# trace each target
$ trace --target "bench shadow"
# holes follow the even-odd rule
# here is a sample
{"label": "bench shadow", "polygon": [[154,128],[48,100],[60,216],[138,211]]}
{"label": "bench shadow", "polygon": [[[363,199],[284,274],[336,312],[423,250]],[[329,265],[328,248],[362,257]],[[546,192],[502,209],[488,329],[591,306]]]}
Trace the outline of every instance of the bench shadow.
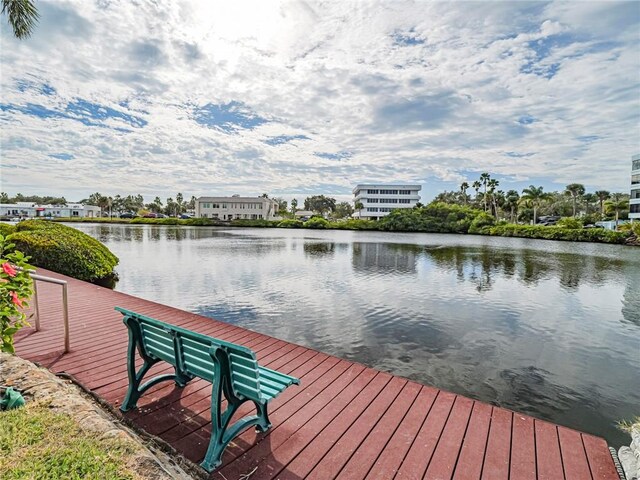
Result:
{"label": "bench shadow", "polygon": [[[225,479],[218,471],[236,459],[246,454],[250,456],[252,448],[260,444],[260,458],[254,459],[258,462],[272,452],[270,434],[276,424],[267,432],[246,434],[250,431],[255,431],[253,427],[248,428],[230,443],[224,453],[222,466],[209,474],[199,466],[205,456],[209,443],[211,432],[210,410],[211,384],[203,381],[196,381],[181,389],[173,384],[158,385],[149,390],[140,400],[140,408],[122,414],[138,428],[167,444],[176,452],[195,464],[203,478]],[[254,472],[252,466],[247,473],[252,480],[271,477],[279,472],[284,473],[286,466],[275,462],[273,455],[267,465],[261,465]],[[255,408],[249,408],[249,401],[246,407],[232,417],[232,423],[247,415],[255,415]],[[153,397],[150,402],[147,397]],[[286,478],[301,478],[296,476]],[[225,401],[222,408],[226,408]],[[252,441],[247,441],[247,436]]]}

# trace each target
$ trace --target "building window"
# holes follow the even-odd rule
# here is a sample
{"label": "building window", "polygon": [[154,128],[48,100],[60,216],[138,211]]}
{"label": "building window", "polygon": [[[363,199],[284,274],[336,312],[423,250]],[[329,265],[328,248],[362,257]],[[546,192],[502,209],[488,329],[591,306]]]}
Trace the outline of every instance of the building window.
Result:
{"label": "building window", "polygon": [[408,204],[412,201],[409,199],[400,199],[399,198],[398,203]]}
{"label": "building window", "polygon": [[410,195],[411,193],[411,191],[409,190],[399,190],[399,194],[406,195]]}
{"label": "building window", "polygon": [[631,193],[630,198],[633,199],[640,199],[640,189],[638,190],[632,190]]}
{"label": "building window", "polygon": [[377,199],[371,198],[367,198],[366,201],[368,203],[377,203],[380,201]]}
{"label": "building window", "polygon": [[222,206],[223,209],[226,209],[227,208],[227,204],[225,203],[223,203]]}
{"label": "building window", "polygon": [[380,203],[398,203],[398,199],[380,199]]}
{"label": "building window", "polygon": [[633,160],[632,165],[632,170],[640,170],[640,159],[636,160]]}
{"label": "building window", "polygon": [[380,190],[380,194],[391,195],[396,195],[398,194],[398,190]]}
{"label": "building window", "polygon": [[636,174],[638,175],[632,175],[631,180],[631,184],[640,184],[640,174]]}
{"label": "building window", "polygon": [[380,192],[377,190],[367,190],[367,193],[370,194],[377,194]]}
{"label": "building window", "polygon": [[629,206],[631,207],[630,208],[629,213],[640,213],[640,204],[633,204]]}
{"label": "building window", "polygon": [[378,212],[378,208],[374,207],[368,207],[367,210],[369,212]]}

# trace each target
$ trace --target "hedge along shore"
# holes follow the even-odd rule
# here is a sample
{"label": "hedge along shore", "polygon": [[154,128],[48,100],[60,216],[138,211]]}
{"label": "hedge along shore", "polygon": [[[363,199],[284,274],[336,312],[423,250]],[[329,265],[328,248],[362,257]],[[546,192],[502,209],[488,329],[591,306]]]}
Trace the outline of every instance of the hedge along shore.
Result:
{"label": "hedge along shore", "polygon": [[[80,222],[167,225],[239,227],[258,228],[293,228],[388,231],[394,232],[451,233],[525,238],[547,240],[604,243],[628,245],[640,245],[640,228],[636,226],[632,231],[611,231],[598,228],[588,229],[559,226],[524,225],[496,221],[494,217],[483,211],[463,206],[434,202],[421,208],[395,210],[379,221],[352,219],[337,221],[329,221],[323,218],[313,217],[305,222],[293,219],[286,219],[277,221],[263,220],[235,220],[229,223],[216,222],[208,218],[185,219],[169,218],[101,219],[55,219],[62,222],[67,221]],[[574,219],[568,219],[575,223],[580,224]]]}
{"label": "hedge along shore", "polygon": [[[168,480],[172,479],[185,480],[194,479],[183,468],[151,441],[144,440],[104,410],[89,396],[68,380],[62,380],[47,370],[19,357],[0,353],[0,383],[4,386],[12,386],[22,394],[27,402],[40,402],[48,405],[51,412],[71,417],[84,433],[103,439],[114,439],[127,445],[132,452],[127,460],[127,466],[143,479],[153,479]],[[186,468],[193,470],[197,477],[202,476],[186,460],[179,458]]]}

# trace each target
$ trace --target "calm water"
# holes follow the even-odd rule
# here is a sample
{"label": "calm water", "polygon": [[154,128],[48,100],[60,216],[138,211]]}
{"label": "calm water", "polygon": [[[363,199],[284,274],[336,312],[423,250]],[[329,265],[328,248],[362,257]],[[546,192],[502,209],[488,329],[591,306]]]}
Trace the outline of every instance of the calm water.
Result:
{"label": "calm water", "polygon": [[640,249],[628,247],[453,235],[258,229],[229,229],[107,225],[73,225],[106,243],[120,258],[118,290],[255,330],[428,384],[605,437],[614,447],[628,442],[627,436],[616,429],[614,422],[640,414]]}

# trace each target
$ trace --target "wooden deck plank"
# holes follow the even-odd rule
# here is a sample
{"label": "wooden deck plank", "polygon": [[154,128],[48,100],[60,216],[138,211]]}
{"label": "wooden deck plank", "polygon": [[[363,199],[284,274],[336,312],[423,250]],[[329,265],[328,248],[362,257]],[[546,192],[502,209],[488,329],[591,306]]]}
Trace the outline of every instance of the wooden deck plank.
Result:
{"label": "wooden deck plank", "polygon": [[512,420],[513,413],[493,406],[490,427],[482,473],[482,480],[509,480]]}
{"label": "wooden deck plank", "polygon": [[581,434],[591,473],[594,480],[617,480],[618,478],[616,469],[606,443],[603,439],[586,434]]}
{"label": "wooden deck plank", "polygon": [[278,476],[278,480],[294,480],[300,478],[306,478],[310,472],[330,449],[360,416],[391,380],[391,376],[381,372],[375,372],[376,376],[367,386],[358,393],[339,415],[332,420],[329,425],[316,435],[313,439],[287,466],[286,470],[281,471]]}
{"label": "wooden deck plank", "polygon": [[302,428],[292,435],[277,448],[273,448],[269,455],[261,462],[257,472],[261,478],[275,478],[282,480],[281,470],[287,465],[316,437],[317,433],[323,431],[349,404],[359,393],[368,386],[378,373],[373,370],[365,368],[355,380],[324,407]]}
{"label": "wooden deck plank", "polygon": [[535,480],[537,477],[534,423],[534,419],[514,412],[512,434],[511,467],[511,478],[521,480]]}
{"label": "wooden deck plank", "polygon": [[407,383],[391,405],[373,429],[357,449],[338,475],[343,478],[365,478],[388,443],[414,402],[420,390],[420,386],[413,383]]}
{"label": "wooden deck plank", "polygon": [[344,433],[337,442],[333,445],[322,459],[307,476],[308,479],[330,479],[335,478],[357,448],[390,406],[406,383],[403,379],[393,377],[353,424],[344,429]]}
{"label": "wooden deck plank", "polygon": [[461,396],[457,396],[451,412],[449,420],[446,424],[425,474],[425,478],[435,478],[444,480],[448,480],[452,478],[457,462],[464,436],[467,428],[473,405],[473,400]]}
{"label": "wooden deck plank", "polygon": [[562,461],[564,470],[565,480],[578,480],[591,479],[592,477],[581,436],[580,433],[560,426],[558,430]]}
{"label": "wooden deck plank", "polygon": [[[15,336],[18,355],[41,362],[53,371],[67,373],[115,407],[119,406],[129,384],[125,364],[128,334],[116,305],[202,333],[244,345],[255,351],[260,364],[301,378],[303,385],[287,389],[269,405],[273,428],[264,435],[248,430],[232,442],[223,455],[223,467],[209,478],[229,479],[254,470],[251,479],[274,478],[285,480],[308,478],[386,479],[391,478],[475,480],[488,479],[528,480],[550,478],[613,480],[618,476],[604,440],[432,388],[236,326],[41,270],[41,274],[68,281],[71,352],[63,355],[62,306],[59,286],[39,284],[41,332],[28,327]],[[210,384],[196,379],[180,390],[169,382],[156,386],[141,398],[138,409],[125,415],[138,427],[161,437],[186,457],[196,462],[202,459],[210,437]],[[159,363],[152,372],[170,372],[173,367]],[[252,407],[244,404],[240,413],[249,413]]]}
{"label": "wooden deck plank", "polygon": [[536,453],[537,459],[538,480],[564,480],[564,475],[562,461],[560,452],[558,432],[556,426],[547,422],[535,420]]}
{"label": "wooden deck plank", "polygon": [[437,396],[433,405],[422,425],[420,430],[394,478],[399,479],[415,479],[423,477],[445,425],[456,398],[454,394],[440,391]]}
{"label": "wooden deck plank", "polygon": [[394,477],[411,446],[423,422],[432,406],[437,394],[437,390],[430,387],[423,386],[409,411],[370,471],[367,476],[367,480],[386,480]]}
{"label": "wooden deck plank", "polygon": [[482,471],[491,420],[492,408],[490,405],[475,401],[467,429],[454,475],[454,480],[480,480]]}

